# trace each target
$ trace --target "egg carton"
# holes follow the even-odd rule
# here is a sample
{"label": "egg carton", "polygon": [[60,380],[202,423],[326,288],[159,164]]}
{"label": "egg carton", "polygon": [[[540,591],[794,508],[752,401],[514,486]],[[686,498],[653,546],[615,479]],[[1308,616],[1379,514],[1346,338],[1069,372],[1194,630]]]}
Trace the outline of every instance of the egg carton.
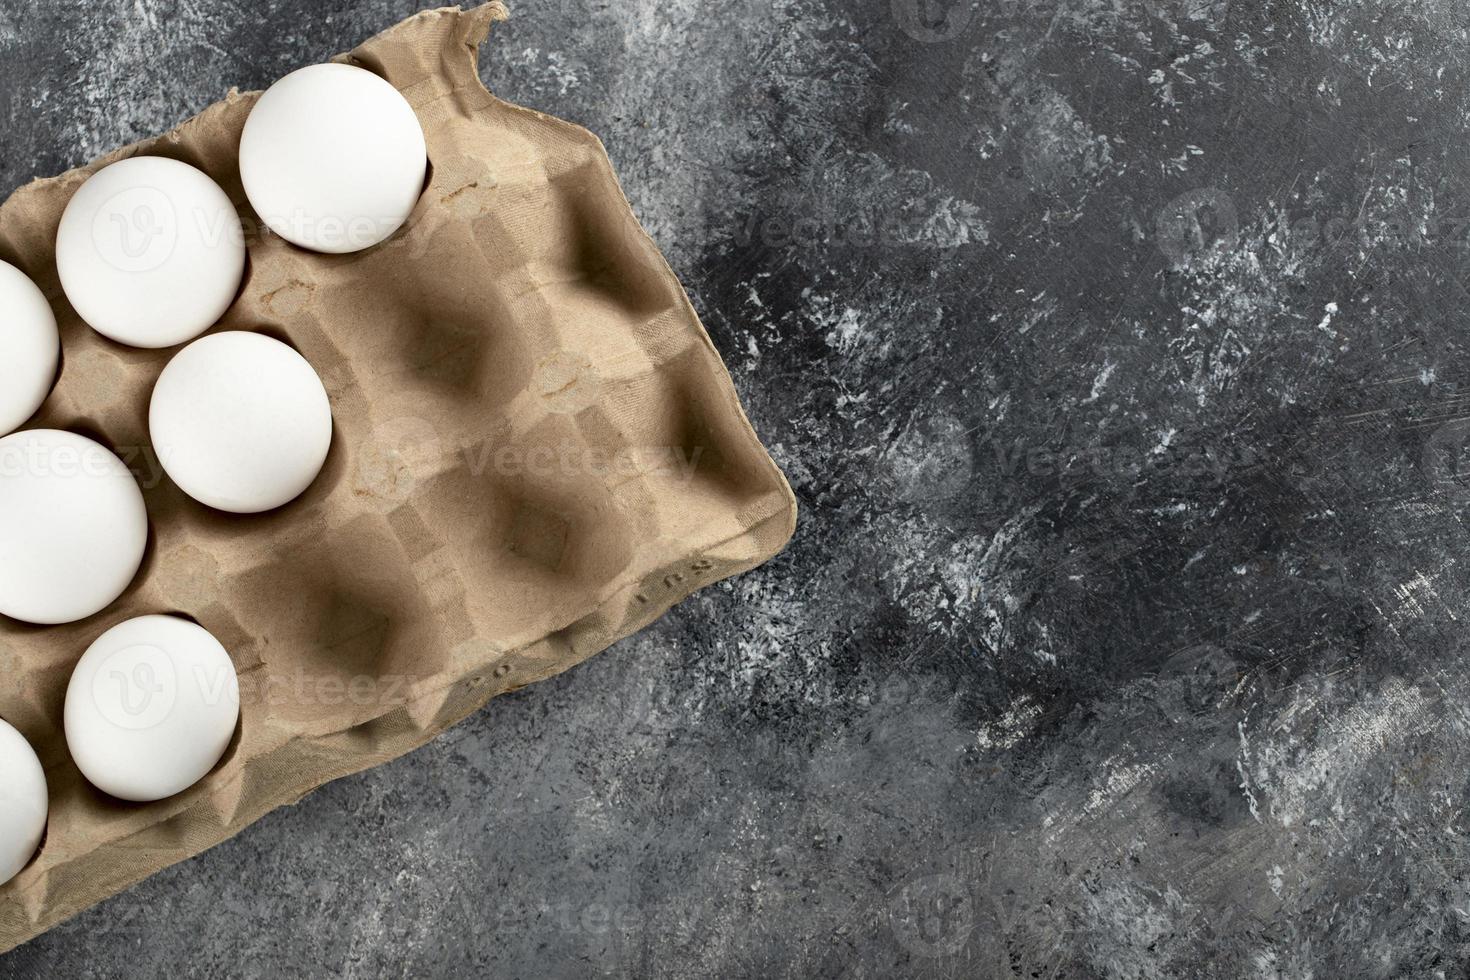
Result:
{"label": "egg carton", "polygon": [[[0,208],[0,256],[25,271],[51,299],[61,330],[65,360],[55,390],[29,427],[72,429],[114,449],[139,478],[150,510],[150,545],[140,574],[119,602],[84,622],[40,629],[0,618],[0,713],[33,743],[46,769],[51,803],[48,833],[34,862],[0,890],[0,952],[157,871],[212,846],[324,783],[404,755],[501,694],[561,672],[648,624],[695,590],[766,561],[790,540],[797,512],[791,490],[746,421],[727,372],[677,280],[630,210],[599,140],[580,127],[494,98],[478,78],[477,50],[505,8],[495,1],[467,12],[454,7],[417,14],[338,59],[386,77],[413,105],[427,137],[432,172],[414,214],[393,238],[366,252],[337,256],[305,252],[268,233],[246,203],[236,161],[241,129],[258,95],[234,92],[172,132],[18,191]],[[168,481],[148,440],[147,407],[152,386],[172,353],[121,347],[90,330],[65,301],[52,249],[61,212],[82,181],[105,165],[140,153],[175,158],[205,171],[231,196],[247,229],[249,266],[238,297],[216,329],[266,332],[299,350],[318,370],[332,399],[336,429],[327,468],[302,498],[272,513],[245,518],[209,510]],[[231,653],[241,681],[241,724],[220,765],[190,791],[154,804],[124,804],[87,784],[69,757],[60,722],[69,673],[91,642],[114,624],[149,612],[186,615],[210,630]]]}

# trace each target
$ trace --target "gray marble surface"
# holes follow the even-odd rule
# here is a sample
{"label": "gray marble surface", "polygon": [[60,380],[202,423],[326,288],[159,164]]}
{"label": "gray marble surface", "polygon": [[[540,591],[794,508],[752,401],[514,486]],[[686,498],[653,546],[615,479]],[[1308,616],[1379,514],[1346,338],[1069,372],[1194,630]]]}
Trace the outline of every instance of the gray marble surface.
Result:
{"label": "gray marble surface", "polygon": [[[945,8],[942,0],[526,0],[486,47],[482,74],[499,96],[583,123],[603,137],[637,211],[688,286],[762,435],[792,479],[804,513],[791,549],[767,567],[699,594],[651,628],[566,675],[504,699],[407,759],[337,783],[0,959],[0,976],[991,977],[1461,977],[1470,965],[1470,562],[1466,316],[1470,242],[1470,10],[1459,0],[995,0]],[[172,125],[237,86],[254,89],[388,26],[416,8],[400,0],[0,0],[0,191]]]}

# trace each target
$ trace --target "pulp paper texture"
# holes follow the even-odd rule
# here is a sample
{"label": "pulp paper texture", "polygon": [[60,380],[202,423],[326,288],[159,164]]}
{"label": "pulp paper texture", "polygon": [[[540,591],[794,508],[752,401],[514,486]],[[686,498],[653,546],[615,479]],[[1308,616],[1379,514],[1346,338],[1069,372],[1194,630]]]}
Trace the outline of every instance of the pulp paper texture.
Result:
{"label": "pulp paper texture", "polygon": [[[306,253],[265,232],[246,202],[235,161],[242,127],[257,95],[234,93],[169,134],[17,191],[0,209],[0,256],[26,271],[52,300],[61,325],[65,359],[58,386],[31,427],[71,428],[113,447],[140,477],[151,516],[151,546],[138,580],[113,607],[79,624],[41,629],[0,619],[0,713],[36,745],[50,782],[50,829],[35,862],[0,891],[0,950],[9,949],[134,882],[218,843],[325,782],[382,763],[417,747],[498,695],[560,672],[646,625],[696,589],[759,564],[782,548],[794,529],[795,499],[743,416],[729,377],[678,282],[631,212],[599,142],[583,128],[497,100],[479,82],[476,50],[505,9],[495,2],[471,11],[435,10],[411,18],[340,59],[382,75],[405,95],[424,125],[433,171],[408,224],[382,246],[349,256]],[[327,468],[303,498],[273,513],[248,518],[213,512],[186,497],[160,470],[145,424],[150,389],[172,352],[130,349],[106,341],[81,322],[60,291],[52,247],[69,196],[102,165],[140,153],[175,157],[206,171],[229,193],[246,224],[250,266],[239,297],[216,330],[259,330],[292,344],[319,370],[331,396],[337,430]],[[62,729],[62,704],[71,669],[94,638],[123,620],[152,612],[192,616],[229,648],[242,682],[242,724],[224,759],[199,786],[158,804],[122,804],[87,785],[69,758]]]}

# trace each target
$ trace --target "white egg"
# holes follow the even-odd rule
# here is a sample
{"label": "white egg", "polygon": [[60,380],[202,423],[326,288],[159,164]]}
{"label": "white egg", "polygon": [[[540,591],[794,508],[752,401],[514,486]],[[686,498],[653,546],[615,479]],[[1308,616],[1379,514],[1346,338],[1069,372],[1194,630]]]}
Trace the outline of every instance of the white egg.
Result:
{"label": "white egg", "polygon": [[366,70],[340,63],[306,67],[280,79],[261,96],[244,125],[240,147],[240,174],[251,205],[272,231],[298,246],[325,253],[346,253],[365,249],[390,237],[408,218],[422,192],[428,166],[424,133],[411,106],[390,83]]}
{"label": "white egg", "polygon": [[278,508],[302,494],[321,472],[330,448],[333,426],[330,402],[320,379],[307,360],[289,346],[261,334],[227,331],[202,338],[175,355],[156,383],[150,406],[150,429],[153,445],[166,472],[183,491],[205,505],[228,512],[250,514]]}
{"label": "white egg", "polygon": [[39,408],[49,394],[55,380],[60,350],[57,324],[52,310],[44,295],[23,273],[10,264],[0,261],[0,436],[11,432],[27,421]]}
{"label": "white egg", "polygon": [[35,752],[25,738],[5,721],[0,720],[0,886],[14,878],[33,858],[44,836],[48,814],[48,789],[43,768]]}
{"label": "white egg", "polygon": [[141,491],[132,473],[110,450],[80,435],[56,430],[25,430],[0,439],[0,614],[34,624],[53,625],[81,620],[102,610],[122,594],[139,570],[148,538],[147,512]]}
{"label": "white egg", "polygon": [[161,157],[136,157],[110,165],[89,178],[74,195],[63,214],[57,234],[56,261],[65,294],[83,320],[109,339],[140,348],[164,348],[186,342],[215,325],[237,295],[244,273],[246,252],[240,218],[224,191],[206,174],[184,163]]}
{"label": "white egg", "polygon": [[226,750],[236,730],[240,707],[239,680],[228,652],[211,633],[195,623],[175,616],[151,615],[128,620],[103,633],[82,656],[68,685],[64,709],[64,725],[68,748],[78,768],[94,786],[119,799],[142,802],[168,798],[197,783],[213,769]]}

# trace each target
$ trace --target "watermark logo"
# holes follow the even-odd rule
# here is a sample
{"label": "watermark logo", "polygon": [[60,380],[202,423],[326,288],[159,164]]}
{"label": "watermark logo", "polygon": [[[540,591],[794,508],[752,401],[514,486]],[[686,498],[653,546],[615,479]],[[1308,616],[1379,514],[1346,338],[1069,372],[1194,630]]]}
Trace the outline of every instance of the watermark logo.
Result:
{"label": "watermark logo", "polygon": [[602,393],[602,379],[590,357],[583,352],[561,350],[542,361],[535,373],[532,388],[547,409],[556,414],[576,414],[596,403]]}
{"label": "watermark logo", "polygon": [[952,40],[965,31],[973,18],[974,10],[971,0],[891,0],[892,13],[900,28],[910,37],[922,43],[938,43]]}
{"label": "watermark logo", "polygon": [[1466,449],[1470,446],[1470,419],[1457,419],[1437,429],[1426,442],[1423,452],[1423,468],[1428,479],[1438,494],[1455,502],[1470,502],[1470,460]]}
{"label": "watermark logo", "polygon": [[160,268],[172,258],[179,241],[179,221],[172,199],[160,190],[146,185],[126,189],[108,199],[93,216],[92,237],[99,256],[112,267],[127,273],[146,273]]}
{"label": "watermark logo", "polygon": [[131,731],[147,730],[162,724],[170,715],[178,699],[178,676],[173,661],[166,652],[155,646],[145,644],[122,648],[108,656],[93,675],[91,688],[94,700],[103,718],[120,729]]}
{"label": "watermark logo", "polygon": [[900,943],[916,955],[933,958],[954,954],[965,946],[975,925],[976,917],[973,899],[966,885],[953,875],[939,874],[908,881],[891,899],[888,910],[891,928]]}
{"label": "watermark logo", "polygon": [[1206,643],[1186,648],[1172,655],[1162,666],[1159,673],[1159,681],[1177,689],[1191,707],[1206,705],[1225,695],[1237,678],[1236,665],[1226,652],[1213,644]]}
{"label": "watermark logo", "polygon": [[358,483],[373,497],[393,503],[401,503],[409,498],[419,484],[420,472],[441,455],[442,450],[438,430],[426,420],[414,417],[404,417],[392,420],[378,427],[360,449],[358,456]]}
{"label": "watermark logo", "polygon": [[1190,259],[1203,254],[1220,244],[1232,241],[1239,232],[1239,217],[1233,201],[1228,194],[1216,188],[1202,188],[1187,192],[1175,198],[1158,213],[1156,221],[1157,244],[1161,252],[1176,266],[1187,264]]}

